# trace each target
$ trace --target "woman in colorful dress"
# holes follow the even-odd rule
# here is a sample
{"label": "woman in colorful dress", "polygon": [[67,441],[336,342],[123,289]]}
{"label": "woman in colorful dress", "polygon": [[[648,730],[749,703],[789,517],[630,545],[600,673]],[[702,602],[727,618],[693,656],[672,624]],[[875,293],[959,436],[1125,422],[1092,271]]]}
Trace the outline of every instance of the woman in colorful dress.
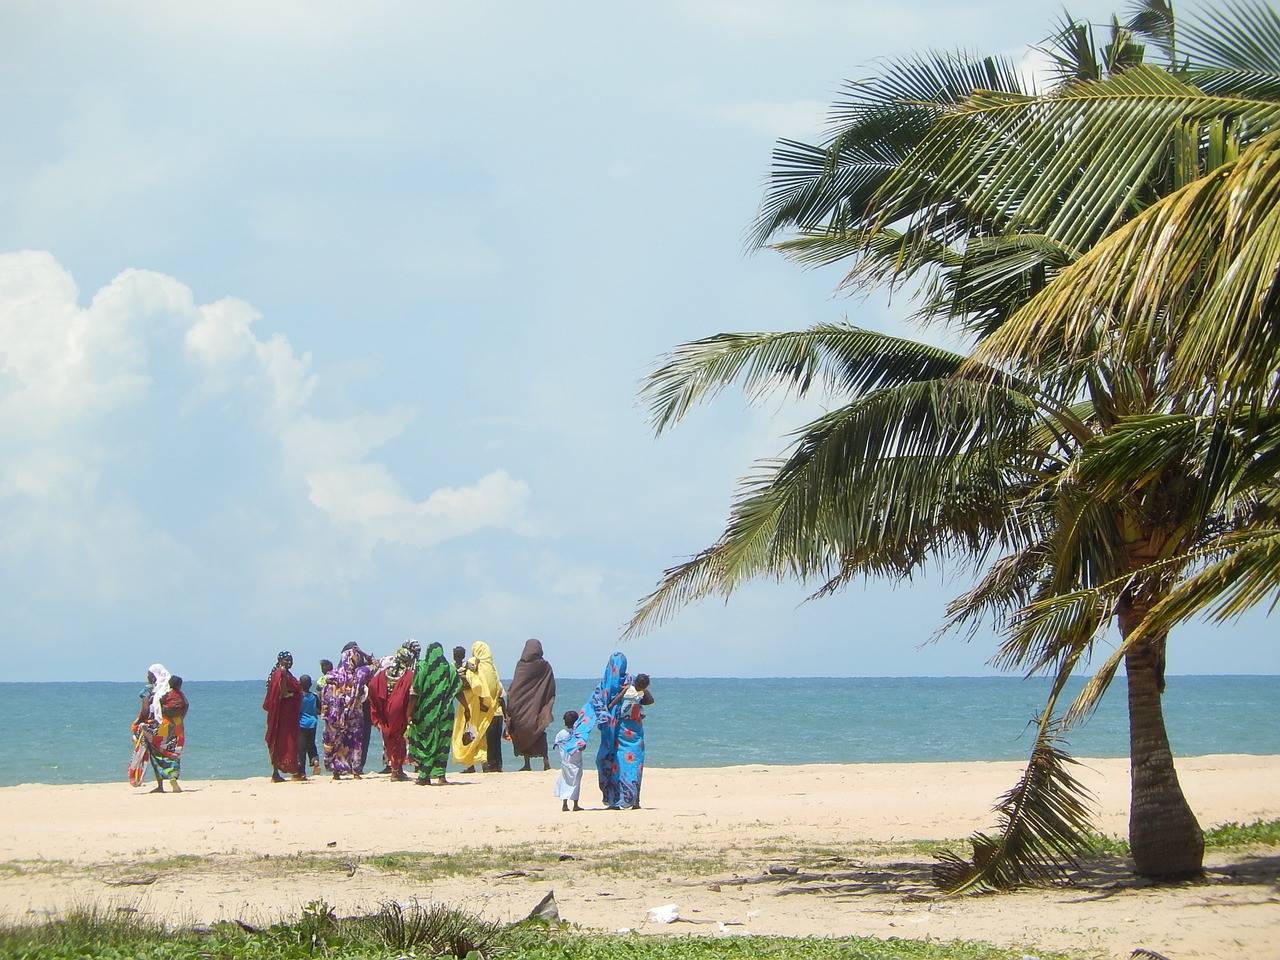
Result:
{"label": "woman in colorful dress", "polygon": [[531,759],[542,758],[542,770],[549,770],[548,744],[546,731],[552,720],[556,691],[554,672],[550,664],[545,659],[542,645],[538,639],[528,639],[515,669],[507,696],[506,721],[514,754],[525,759],[521,771],[531,771]]}
{"label": "woman in colorful dress", "polygon": [[282,773],[288,773],[295,780],[307,780],[298,763],[298,745],[301,709],[301,685],[291,672],[293,657],[287,649],[278,654],[277,661],[268,678],[266,694],[262,705],[267,714],[265,741],[268,747],[272,768],[272,782],[285,782]]}
{"label": "woman in colorful dress", "polygon": [[599,731],[601,740],[596,759],[599,785],[604,805],[611,809],[621,809],[622,800],[620,770],[618,755],[619,737],[619,712],[613,705],[618,696],[630,682],[631,678],[627,673],[627,660],[624,654],[615,651],[606,666],[602,679],[581,711],[573,732],[578,750],[585,747],[593,730]]}
{"label": "woman in colorful dress", "polygon": [[374,675],[368,686],[372,720],[380,729],[392,781],[405,781],[409,779],[403,771],[407,756],[405,735],[409,720],[409,706],[415,669],[420,651],[417,641],[408,640],[398,650],[387,667]]}
{"label": "woman in colorful dress", "polygon": [[179,781],[182,749],[185,743],[184,719],[190,705],[182,691],[181,677],[172,677],[162,664],[152,664],[148,671],[149,686],[143,690],[145,698],[132,728],[135,736],[135,751],[129,767],[129,780],[135,787],[141,784],[147,762],[153,771],[157,784],[152,793],[165,793],[164,783],[168,782],[173,793],[181,792]]}
{"label": "woman in colorful dress", "polygon": [[470,709],[464,696],[456,667],[447,660],[441,644],[433,641],[426,649],[413,674],[408,708],[407,759],[416,766],[418,785],[447,785],[446,772],[451,746],[450,731],[456,705],[468,715]]}
{"label": "woman in colorful dress", "polygon": [[464,700],[456,712],[452,741],[454,762],[464,767],[463,773],[474,773],[477,764],[488,765],[490,761],[487,738],[490,725],[500,712],[500,699],[504,692],[496,671],[488,644],[478,641],[473,644],[472,655],[462,666],[465,671]]}
{"label": "woman in colorful dress", "polygon": [[614,699],[612,711],[618,719],[616,751],[616,763],[618,786],[618,809],[640,809],[640,792],[645,756],[642,707],[650,705],[654,702],[648,674],[637,674]]}
{"label": "woman in colorful dress", "polygon": [[341,780],[343,774],[349,774],[355,779],[360,779],[364,760],[365,728],[364,713],[368,681],[373,671],[374,660],[356,646],[349,646],[342,653],[338,667],[328,674],[320,691],[320,705],[324,722],[323,741],[325,764],[330,771],[334,780]]}

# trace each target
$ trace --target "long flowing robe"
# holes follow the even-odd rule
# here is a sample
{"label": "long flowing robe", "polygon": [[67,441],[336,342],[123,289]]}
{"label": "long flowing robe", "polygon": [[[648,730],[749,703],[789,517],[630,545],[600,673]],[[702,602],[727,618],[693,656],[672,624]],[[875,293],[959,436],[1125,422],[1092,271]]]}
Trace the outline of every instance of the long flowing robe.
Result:
{"label": "long flowing robe", "polygon": [[365,724],[364,705],[369,677],[372,672],[369,656],[354,646],[342,653],[339,666],[328,674],[320,694],[320,706],[324,721],[323,744],[326,768],[336,775],[347,773],[359,774],[363,765]]}
{"label": "long flowing robe", "polygon": [[181,752],[185,743],[184,720],[189,702],[181,692],[170,687],[171,673],[161,664],[155,663],[147,670],[153,681],[143,688],[139,713],[132,727],[135,747],[128,769],[129,780],[136,787],[144,780],[145,768],[148,763],[158,781],[175,781],[179,778]]}
{"label": "long flowing robe", "polygon": [[285,773],[296,774],[299,770],[297,749],[301,708],[301,687],[299,682],[286,667],[278,664],[269,677],[262,708],[267,712],[266,739],[273,769]]}
{"label": "long flowing robe", "polygon": [[528,639],[515,670],[507,693],[506,720],[514,754],[529,757],[547,757],[548,749],[546,730],[552,721],[556,690],[554,673],[551,665],[545,659],[542,645],[538,639]]}
{"label": "long flowing robe", "polygon": [[576,747],[573,731],[567,728],[560,730],[555,739],[555,747],[559,753],[560,763],[555,788],[555,796],[562,800],[572,800],[575,804],[579,801],[583,768],[583,757],[582,750]]}
{"label": "long flowing robe", "polygon": [[149,758],[149,752],[146,745],[146,738],[140,727],[150,716],[152,699],[155,687],[154,680],[142,688],[139,694],[141,702],[138,714],[131,726],[134,750],[127,767],[127,779],[135,787],[142,783]]}
{"label": "long flowing robe", "polygon": [[605,807],[621,806],[622,796],[618,751],[620,718],[620,708],[610,705],[632,679],[627,672],[627,661],[624,654],[615,651],[606,666],[602,679],[580,712],[579,718],[573,729],[575,744],[580,749],[585,748],[592,730],[599,731],[600,741],[596,761],[599,785]]}
{"label": "long flowing robe", "polygon": [[381,732],[387,760],[393,772],[401,772],[407,758],[406,730],[409,722],[409,709],[413,683],[413,675],[411,671],[396,676],[390,667],[377,673],[369,682],[368,688],[371,717]]}
{"label": "long flowing robe", "polygon": [[618,717],[618,733],[615,753],[618,796],[618,805],[622,807],[638,807],[645,755],[642,703],[623,699],[617,707]]}
{"label": "long flowing robe", "polygon": [[158,724],[147,723],[141,726],[150,733],[145,742],[149,760],[155,776],[160,780],[175,781],[180,777],[182,751],[185,744],[185,718],[190,704],[183,693],[177,690],[168,690],[161,699],[162,718]]}
{"label": "long flowing robe", "polygon": [[411,689],[412,693],[407,732],[407,757],[416,767],[419,781],[443,777],[447,768],[451,743],[450,728],[454,705],[461,686],[457,670],[445,657],[441,644],[434,642],[428,645],[412,677]]}
{"label": "long flowing robe", "polygon": [[469,767],[484,763],[488,758],[486,737],[489,726],[499,709],[499,699],[503,691],[494,666],[490,647],[485,643],[477,640],[472,649],[472,657],[465,662],[466,683],[464,694],[470,713],[470,723],[476,735],[469,743],[464,743],[467,724],[466,713],[460,704],[456,710],[452,741],[454,762],[464,767]]}

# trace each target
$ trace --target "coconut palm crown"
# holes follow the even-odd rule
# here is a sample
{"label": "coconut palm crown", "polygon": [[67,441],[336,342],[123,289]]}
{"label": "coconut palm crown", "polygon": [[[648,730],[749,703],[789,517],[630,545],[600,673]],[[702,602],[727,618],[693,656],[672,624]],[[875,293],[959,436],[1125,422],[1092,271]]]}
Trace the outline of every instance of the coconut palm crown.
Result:
{"label": "coconut palm crown", "polygon": [[[1204,837],[1178,783],[1161,709],[1167,636],[1175,624],[1204,611],[1226,618],[1280,592],[1280,322],[1280,204],[1280,18],[1268,7],[1245,2],[1177,22],[1164,0],[1149,0],[1113,22],[1101,46],[1090,26],[1067,19],[1044,46],[1054,77],[1040,93],[1007,60],[938,54],[891,63],[873,78],[849,84],[832,111],[832,137],[820,146],[781,141],[750,245],[771,245],[803,266],[840,265],[850,292],[878,284],[911,288],[916,320],[967,344],[954,351],[833,321],[790,332],[722,334],[676,347],[641,389],[659,434],[730,385],[756,396],[779,389],[834,398],[831,410],[798,431],[784,457],[760,463],[742,482],[718,542],[666,572],[627,628],[636,634],[691,602],[760,577],[796,577],[821,597],[862,576],[909,579],[942,562],[971,564],[975,585],[951,603],[943,629],[994,625],[1000,637],[996,666],[1055,677],[1026,773],[999,805],[999,833],[974,837],[972,858],[945,856],[937,871],[940,882],[955,889],[1043,880],[1074,864],[1091,811],[1059,738],[1091,709],[1123,663],[1128,687],[1132,781],[1130,844],[1139,875],[1181,878],[1201,871]],[[1057,704],[1066,680],[1088,663],[1113,621],[1123,639],[1068,709]]]}

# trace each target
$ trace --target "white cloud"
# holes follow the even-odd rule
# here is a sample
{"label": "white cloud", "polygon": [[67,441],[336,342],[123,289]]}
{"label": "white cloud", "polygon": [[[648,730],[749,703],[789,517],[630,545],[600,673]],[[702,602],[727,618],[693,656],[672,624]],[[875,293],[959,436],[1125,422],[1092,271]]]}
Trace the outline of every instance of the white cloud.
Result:
{"label": "white cloud", "polygon": [[[0,498],[53,499],[76,505],[84,537],[121,551],[150,542],[164,545],[155,555],[168,555],[185,533],[167,529],[146,511],[151,493],[122,478],[132,449],[163,444],[191,429],[187,416],[216,428],[197,440],[206,471],[226,470],[226,447],[267,437],[274,445],[275,474],[266,480],[285,501],[292,490],[327,520],[330,537],[354,554],[349,563],[322,560],[315,579],[329,576],[325,571],[366,569],[368,555],[379,542],[423,548],[489,527],[529,534],[526,512],[532,494],[526,483],[497,468],[471,484],[441,487],[416,500],[375,453],[408,430],[416,414],[409,406],[329,420],[310,411],[320,378],[284,336],[259,337],[253,329],[260,316],[250,304],[231,298],[198,307],[189,288],[162,273],[125,270],[81,308],[74,279],[47,252],[0,254],[0,452]],[[108,488],[129,499],[113,506],[129,523],[102,524]],[[174,410],[153,388],[153,378],[174,379],[181,404]],[[160,448],[154,454],[167,463],[185,454]],[[46,514],[27,512],[30,522],[47,522]],[[306,582],[306,574],[297,570],[286,579]],[[170,363],[185,349],[186,365]]]}
{"label": "white cloud", "polygon": [[0,354],[3,358],[4,393],[0,400],[0,419],[9,438],[20,434],[38,443],[40,436],[63,426],[99,416],[138,394],[145,386],[144,347],[130,327],[104,300],[85,311],[76,306],[77,289],[71,277],[48,254],[27,252],[0,257]]}

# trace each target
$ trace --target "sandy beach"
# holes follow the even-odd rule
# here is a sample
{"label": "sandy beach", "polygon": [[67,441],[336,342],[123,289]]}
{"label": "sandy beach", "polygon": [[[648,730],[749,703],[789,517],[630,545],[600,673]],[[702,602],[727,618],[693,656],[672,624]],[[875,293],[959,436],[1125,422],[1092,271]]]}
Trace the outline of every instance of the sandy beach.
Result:
{"label": "sandy beach", "polygon": [[[1044,949],[1076,949],[1118,959],[1141,947],[1170,957],[1265,958],[1280,956],[1280,857],[1272,847],[1209,856],[1206,881],[1158,888],[1135,880],[1115,864],[1099,863],[1074,887],[945,899],[928,881],[933,857],[910,842],[957,839],[994,825],[990,808],[1021,772],[1018,762],[767,766],[646,771],[642,810],[602,811],[589,774],[581,813],[562,813],[551,792],[555,772],[455,775],[452,787],[420,787],[375,776],[356,781],[271,784],[268,780],[189,782],[183,794],[158,796],[123,784],[0,787],[0,914],[12,922],[92,904],[186,923],[233,919],[267,923],[320,898],[344,914],[392,901],[442,901],[503,922],[523,918],[550,891],[563,919],[592,929],[667,933],[821,935],[981,940]],[[1177,766],[1186,793],[1203,826],[1280,818],[1280,758],[1232,755],[1181,759]],[[1127,831],[1128,762],[1084,759],[1078,775],[1097,797],[1102,831],[1122,837]],[[675,904],[676,922],[657,923],[648,911]]]}

